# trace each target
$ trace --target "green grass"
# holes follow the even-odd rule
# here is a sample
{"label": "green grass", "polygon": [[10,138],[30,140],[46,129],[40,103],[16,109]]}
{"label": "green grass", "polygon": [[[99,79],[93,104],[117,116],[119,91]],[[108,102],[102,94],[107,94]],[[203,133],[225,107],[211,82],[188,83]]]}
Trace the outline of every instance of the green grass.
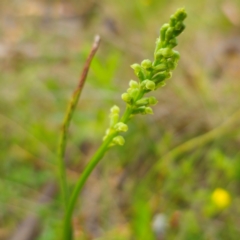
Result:
{"label": "green grass", "polygon": [[[234,46],[228,39],[238,38],[233,33],[237,28],[224,13],[224,5],[220,0],[194,2],[186,0],[181,2],[173,1],[133,1],[129,3],[105,0],[101,2],[101,9],[95,13],[87,28],[78,28],[65,34],[65,31],[50,30],[54,23],[42,25],[41,17],[17,16],[17,6],[2,1],[1,13],[9,11],[11,16],[16,17],[15,29],[1,22],[1,40],[13,45],[13,53],[7,55],[1,60],[0,87],[0,144],[1,148],[0,179],[0,226],[1,238],[5,239],[15,228],[20,221],[31,211],[39,212],[43,222],[44,230],[39,239],[50,240],[57,234],[61,218],[59,196],[44,209],[38,209],[35,203],[37,195],[45,184],[53,178],[55,155],[60,126],[69,97],[75,86],[95,33],[100,33],[103,39],[102,45],[93,65],[70,129],[70,135],[66,155],[73,163],[68,174],[72,184],[100,143],[105,130],[108,125],[108,109],[114,104],[123,105],[119,95],[125,90],[129,80],[135,77],[128,65],[146,58],[150,58],[153,50],[152,40],[156,38],[160,24],[166,21],[171,13],[178,7],[185,6],[188,13],[187,28],[179,41],[178,49],[182,57],[173,77],[168,83],[167,87],[156,93],[159,104],[154,108],[155,115],[133,119],[126,134],[127,145],[109,152],[89,180],[82,195],[80,206],[76,209],[74,222],[79,238],[92,239],[116,239],[127,240],[134,236],[138,240],[144,237],[145,231],[150,231],[153,217],[157,213],[163,213],[169,223],[164,239],[225,239],[238,240],[240,207],[239,188],[240,173],[239,156],[239,118],[237,114],[233,121],[221,128],[221,124],[231,117],[239,109],[240,73],[236,66],[239,61],[239,53],[235,52],[231,55],[224,54],[224,44]],[[216,210],[211,201],[211,194],[219,186],[229,192],[232,198],[230,206],[223,210]],[[117,36],[104,26],[105,17],[114,19],[119,32]],[[143,180],[153,166],[159,166],[159,171],[150,177],[151,181],[146,188]],[[16,48],[23,50],[25,46],[34,46],[32,53],[35,57],[31,57],[25,53],[19,54]],[[240,7],[238,1],[232,2],[238,12]],[[72,1],[77,12],[82,8]],[[215,136],[208,135],[213,129],[217,132]]]}

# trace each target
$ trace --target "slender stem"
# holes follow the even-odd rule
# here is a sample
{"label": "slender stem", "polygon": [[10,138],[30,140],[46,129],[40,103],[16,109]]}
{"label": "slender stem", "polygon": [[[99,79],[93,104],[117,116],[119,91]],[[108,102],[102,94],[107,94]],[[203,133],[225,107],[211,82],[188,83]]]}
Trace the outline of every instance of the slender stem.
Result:
{"label": "slender stem", "polygon": [[89,176],[99,161],[100,161],[107,149],[109,144],[112,140],[115,135],[116,137],[116,133],[113,135],[109,136],[109,138],[105,140],[92,158],[84,170],[75,186],[70,198],[66,213],[64,220],[64,240],[68,240],[71,227],[71,220],[74,208],[76,204],[78,196],[82,189]]}
{"label": "slender stem", "polygon": [[[71,221],[73,213],[79,194],[82,190],[87,179],[98,163],[102,158],[107,150],[109,145],[112,141],[114,137],[119,133],[115,132],[113,134],[109,135],[109,136],[102,144],[96,152],[86,167],[78,180],[70,197],[65,217],[64,218],[64,227],[63,231],[64,231],[63,237],[64,236],[63,240],[67,240],[71,239]],[[130,107],[127,107],[121,119],[122,122],[126,122],[129,120],[132,110]]]}
{"label": "slender stem", "polygon": [[130,114],[131,116],[132,111],[131,107],[127,106],[123,115],[120,121],[124,123],[126,123],[130,118]]}
{"label": "slender stem", "polygon": [[64,155],[66,143],[66,135],[64,134],[65,130],[63,125],[63,129],[61,132],[60,138],[58,146],[58,156],[57,160],[59,180],[60,184],[61,192],[64,205],[65,209],[67,205],[67,201],[68,191],[66,177],[66,173],[64,159]]}
{"label": "slender stem", "polygon": [[72,116],[77,104],[83,88],[88,72],[90,64],[99,46],[100,42],[100,37],[96,36],[90,53],[85,63],[82,74],[81,74],[78,85],[76,89],[73,93],[67,108],[66,113],[64,118],[59,141],[57,155],[58,155],[57,160],[59,180],[61,188],[61,191],[65,209],[67,208],[68,200],[68,190],[66,176],[66,168],[64,160],[65,150],[66,149],[67,135],[68,130]]}

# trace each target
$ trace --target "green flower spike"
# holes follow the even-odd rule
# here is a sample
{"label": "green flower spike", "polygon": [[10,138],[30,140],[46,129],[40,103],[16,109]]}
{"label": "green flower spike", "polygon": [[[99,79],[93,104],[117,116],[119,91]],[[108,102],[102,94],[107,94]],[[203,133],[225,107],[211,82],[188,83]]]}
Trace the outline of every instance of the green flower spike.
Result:
{"label": "green flower spike", "polygon": [[185,9],[181,8],[176,11],[171,17],[169,23],[163,25],[160,30],[160,36],[157,38],[153,61],[146,59],[141,62],[141,65],[136,63],[131,66],[139,81],[130,80],[129,87],[126,92],[122,94],[122,98],[126,105],[125,111],[121,117],[119,116],[120,110],[118,106],[113,106],[110,111],[110,123],[101,145],[87,165],[77,182],[67,206],[66,215],[64,219],[64,239],[72,240],[71,222],[73,213],[79,194],[82,190],[88,177],[110,147],[116,145],[124,145],[125,141],[123,137],[118,134],[121,132],[126,132],[128,129],[127,123],[135,114],[153,114],[153,110],[150,106],[155,105],[157,102],[156,98],[152,97],[144,97],[145,94],[155,90],[165,85],[167,79],[171,78],[173,69],[175,69],[179,60],[180,56],[178,52],[172,49],[177,46],[177,38],[181,32],[185,29],[184,20],[187,16]]}
{"label": "green flower spike", "polygon": [[109,137],[113,137],[109,145],[123,145],[123,138],[117,134],[120,132],[125,132],[129,129],[126,124],[129,118],[137,114],[145,115],[154,113],[150,106],[156,105],[157,101],[155,97],[144,97],[145,94],[164,86],[167,79],[171,78],[172,72],[176,67],[180,58],[180,54],[173,49],[177,44],[177,36],[186,28],[183,22],[187,15],[183,8],[177,10],[175,14],[170,17],[170,21],[162,26],[160,30],[160,37],[156,41],[156,47],[154,53],[154,60],[152,61],[148,59],[143,60],[140,64],[135,63],[130,66],[132,68],[139,81],[130,80],[129,87],[125,93],[123,93],[121,97],[126,104],[126,110],[121,119],[119,121],[119,108],[115,106],[111,108],[110,121],[110,127],[104,138],[105,142]]}

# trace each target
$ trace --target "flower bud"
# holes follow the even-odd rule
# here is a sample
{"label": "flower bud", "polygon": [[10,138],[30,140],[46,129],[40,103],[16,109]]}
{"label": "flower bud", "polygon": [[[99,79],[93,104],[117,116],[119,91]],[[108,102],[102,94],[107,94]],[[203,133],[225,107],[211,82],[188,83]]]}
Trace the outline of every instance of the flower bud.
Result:
{"label": "flower bud", "polygon": [[182,33],[185,28],[185,25],[182,23],[181,23],[177,26],[177,30],[176,28],[174,28],[174,32],[173,33],[176,38],[180,33]]}
{"label": "flower bud", "polygon": [[177,65],[177,60],[176,62],[172,60],[171,60],[167,62],[168,69],[170,70],[174,70],[175,69]]}
{"label": "flower bud", "polygon": [[110,112],[115,114],[119,114],[120,110],[120,108],[118,106],[114,105],[110,110]]}
{"label": "flower bud", "polygon": [[178,22],[174,27],[175,30],[180,30],[184,27],[185,27],[183,23],[184,22]]}
{"label": "flower bud", "polygon": [[138,79],[139,77],[140,82],[145,80],[146,78],[145,79],[145,75],[142,69],[137,75]]}
{"label": "flower bud", "polygon": [[149,97],[149,105],[153,105],[152,106],[157,104],[158,102],[156,98],[154,97]]}
{"label": "flower bud", "polygon": [[161,55],[163,55],[163,57],[167,58],[171,57],[174,53],[172,49],[170,48],[164,48],[159,51],[161,51]]}
{"label": "flower bud", "polygon": [[176,38],[175,37],[171,39],[170,39],[168,43],[168,45],[171,49],[172,48],[176,47],[178,43]]}
{"label": "flower bud", "polygon": [[154,67],[154,72],[159,72],[163,71],[167,69],[167,65],[164,63],[162,63]]}
{"label": "flower bud", "polygon": [[169,27],[166,32],[165,36],[165,40],[168,41],[174,37],[175,37],[174,34],[174,28],[173,27]]}
{"label": "flower bud", "polygon": [[157,89],[161,87],[163,87],[167,84],[166,83],[165,81],[161,81],[163,82],[159,82],[156,86],[156,90]]}
{"label": "flower bud", "polygon": [[172,72],[167,72],[166,77],[166,79],[170,79],[172,76]]}
{"label": "flower bud", "polygon": [[141,64],[142,67],[147,70],[151,70],[152,66],[152,62],[148,59],[146,59],[142,61]]}
{"label": "flower bud", "polygon": [[132,64],[131,67],[134,71],[136,75],[140,72],[142,68],[141,67],[139,64],[135,63],[136,64]]}
{"label": "flower bud", "polygon": [[168,23],[167,23],[163,25],[160,30],[160,35],[161,41],[165,41],[165,36],[167,29],[168,31],[169,25]]}
{"label": "flower bud", "polygon": [[121,96],[122,100],[126,102],[127,103],[131,103],[132,99],[130,95],[127,93],[123,93]]}
{"label": "flower bud", "polygon": [[149,104],[149,98],[143,98],[139,100],[136,102],[137,107],[138,106],[145,106]]}
{"label": "flower bud", "polygon": [[141,87],[146,90],[155,90],[155,83],[153,81],[149,80],[145,80],[141,83]]}
{"label": "flower bud", "polygon": [[178,51],[173,51],[174,53],[172,57],[173,57],[176,62],[177,59],[177,62],[180,58],[180,55]]}
{"label": "flower bud", "polygon": [[129,86],[132,88],[139,88],[139,85],[137,81],[131,80],[130,79]]}
{"label": "flower bud", "polygon": [[125,123],[119,122],[114,126],[114,129],[118,131],[119,132],[126,132],[128,129],[128,127]]}
{"label": "flower bud", "polygon": [[131,68],[134,69],[134,72],[141,82],[142,81],[145,79],[144,69],[138,64],[133,64],[132,63]]}
{"label": "flower bud", "polygon": [[161,72],[160,72],[156,74],[152,77],[152,79],[155,83],[159,83],[159,82],[164,80],[168,78],[169,78],[169,72],[165,71]]}
{"label": "flower bud", "polygon": [[146,107],[145,110],[145,114],[153,114],[153,111],[151,107]]}
{"label": "flower bud", "polygon": [[149,90],[153,90],[151,91],[155,90],[155,83],[152,81],[148,80],[146,83],[146,89]]}
{"label": "flower bud", "polygon": [[183,23],[179,29],[175,29],[174,31],[174,35],[175,37],[182,33],[185,28],[185,26]]}
{"label": "flower bud", "polygon": [[153,111],[151,107],[148,107],[142,106],[133,110],[133,114],[143,114],[144,115],[149,114],[153,114]]}
{"label": "flower bud", "polygon": [[123,137],[119,135],[119,136],[114,137],[113,139],[113,143],[118,145],[123,146],[125,142],[124,138]]}
{"label": "flower bud", "polygon": [[176,17],[174,16],[176,15],[171,15],[170,18],[170,22],[169,23],[171,27],[174,27],[177,21]]}
{"label": "flower bud", "polygon": [[139,89],[132,89],[128,91],[129,95],[130,95],[131,99],[135,100],[138,96],[139,94]]}
{"label": "flower bud", "polygon": [[155,58],[158,62],[162,60],[163,57],[161,49],[157,51],[156,51],[154,56]]}
{"label": "flower bud", "polygon": [[184,8],[179,8],[181,9],[178,9],[174,15],[178,22],[179,21],[183,21],[187,16],[187,14]]}
{"label": "flower bud", "polygon": [[145,106],[154,105],[158,102],[155,97],[149,97],[147,98],[143,98],[137,101],[136,104],[138,106]]}

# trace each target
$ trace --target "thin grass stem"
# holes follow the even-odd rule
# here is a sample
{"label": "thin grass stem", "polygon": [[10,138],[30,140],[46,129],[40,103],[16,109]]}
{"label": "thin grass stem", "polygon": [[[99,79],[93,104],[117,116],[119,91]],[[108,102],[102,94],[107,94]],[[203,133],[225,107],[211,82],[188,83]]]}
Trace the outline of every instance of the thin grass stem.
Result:
{"label": "thin grass stem", "polygon": [[67,208],[68,200],[68,189],[66,177],[66,168],[64,159],[67,140],[68,130],[74,111],[76,107],[84,85],[88,72],[91,62],[99,46],[100,42],[100,37],[96,36],[90,53],[85,63],[82,74],[81,74],[78,85],[77,87],[73,93],[68,105],[61,130],[57,154],[57,162],[59,179],[61,190],[62,197],[65,209]]}

